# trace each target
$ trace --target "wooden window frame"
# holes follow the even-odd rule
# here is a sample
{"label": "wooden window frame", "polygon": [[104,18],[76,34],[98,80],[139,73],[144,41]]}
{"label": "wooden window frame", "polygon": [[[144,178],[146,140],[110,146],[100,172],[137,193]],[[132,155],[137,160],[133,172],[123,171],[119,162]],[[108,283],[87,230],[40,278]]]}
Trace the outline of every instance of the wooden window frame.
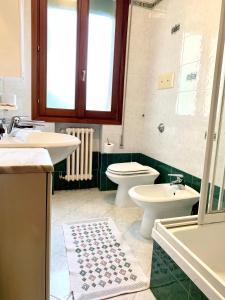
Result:
{"label": "wooden window frame", "polygon": [[117,0],[116,9],[116,22],[115,37],[114,60],[113,72],[112,93],[112,108],[110,112],[90,111],[85,110],[86,105],[85,101],[86,97],[86,82],[81,82],[82,70],[87,69],[88,22],[89,4],[89,0],[78,0],[78,12],[77,37],[79,41],[77,48],[76,85],[76,110],[62,109],[54,109],[46,107],[47,48],[47,0],[32,0],[32,118],[35,120],[43,120],[49,122],[81,123],[104,124],[121,124],[122,120],[124,84],[126,57],[127,31],[130,0]]}

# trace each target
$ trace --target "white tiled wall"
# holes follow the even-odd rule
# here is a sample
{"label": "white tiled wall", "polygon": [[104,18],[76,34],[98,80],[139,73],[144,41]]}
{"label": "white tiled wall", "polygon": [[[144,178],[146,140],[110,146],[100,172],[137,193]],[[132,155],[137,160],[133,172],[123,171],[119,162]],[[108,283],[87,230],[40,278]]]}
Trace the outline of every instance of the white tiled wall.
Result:
{"label": "white tiled wall", "polygon": [[[137,7],[133,7],[130,53],[127,94],[125,116],[125,127],[124,150],[119,148],[121,132],[121,127],[115,126],[102,126],[102,144],[108,136],[116,145],[115,152],[140,152],[197,176],[202,176],[205,145],[205,132],[207,131],[211,92],[218,32],[221,1],[199,0],[164,0],[152,11]],[[173,89],[158,90],[158,81],[160,74],[175,71],[175,85]],[[171,29],[175,24],[180,24],[181,30],[171,36]],[[160,123],[165,123],[165,131],[162,135],[157,128]],[[196,74],[196,80],[186,80],[191,73]]]}
{"label": "white tiled wall", "polygon": [[[147,155],[190,173],[196,176],[202,176],[205,142],[204,134],[207,129],[210,103],[210,95],[211,91],[219,22],[219,14],[221,1],[199,0],[200,1],[190,0],[163,0],[155,9],[151,15],[148,36],[149,43],[151,44],[149,58],[146,62],[146,67],[149,71],[148,76],[148,85],[145,97],[145,108],[144,137],[142,145],[142,152]],[[158,90],[158,79],[159,75],[167,72],[175,72],[175,85],[173,89]],[[181,30],[171,36],[171,28],[176,24],[181,24]],[[165,132],[161,134],[157,129],[159,123],[165,123]],[[187,76],[192,73],[197,75],[196,80],[187,80]]]}
{"label": "white tiled wall", "polygon": [[124,123],[124,146],[122,150],[120,147],[122,126],[102,126],[102,146],[108,137],[115,145],[115,152],[140,152],[142,148],[143,138],[143,128],[144,122],[145,106],[148,84],[148,75],[149,69],[147,68],[150,57],[149,58],[151,44],[150,43],[150,25],[149,10],[134,7],[132,13],[131,38],[129,51],[128,74],[126,98],[125,104]]}
{"label": "white tiled wall", "polygon": [[18,110],[15,112],[5,112],[7,113],[0,112],[0,118],[3,114],[8,117],[16,114],[30,116],[31,114],[31,24],[31,6],[30,1],[24,1],[24,30],[23,53],[22,77],[18,78],[0,78],[0,92],[12,93],[17,95],[17,102]]}

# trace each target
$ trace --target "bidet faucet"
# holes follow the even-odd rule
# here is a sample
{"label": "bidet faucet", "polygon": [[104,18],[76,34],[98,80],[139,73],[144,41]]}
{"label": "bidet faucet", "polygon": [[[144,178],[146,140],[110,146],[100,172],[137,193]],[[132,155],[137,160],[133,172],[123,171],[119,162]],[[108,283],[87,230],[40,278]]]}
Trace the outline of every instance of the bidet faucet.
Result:
{"label": "bidet faucet", "polygon": [[168,176],[172,177],[176,177],[176,180],[170,182],[170,185],[172,186],[176,186],[179,188],[177,189],[183,190],[185,189],[184,176],[181,174],[168,174]]}

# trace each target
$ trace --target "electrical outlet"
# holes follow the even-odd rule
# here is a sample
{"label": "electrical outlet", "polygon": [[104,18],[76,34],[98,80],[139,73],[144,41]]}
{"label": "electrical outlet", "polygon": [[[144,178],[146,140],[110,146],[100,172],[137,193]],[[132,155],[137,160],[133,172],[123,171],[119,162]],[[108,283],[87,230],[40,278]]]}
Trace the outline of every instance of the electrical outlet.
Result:
{"label": "electrical outlet", "polygon": [[173,72],[169,72],[171,73],[165,73],[160,75],[159,78],[159,89],[169,89],[174,87],[174,83],[175,73]]}

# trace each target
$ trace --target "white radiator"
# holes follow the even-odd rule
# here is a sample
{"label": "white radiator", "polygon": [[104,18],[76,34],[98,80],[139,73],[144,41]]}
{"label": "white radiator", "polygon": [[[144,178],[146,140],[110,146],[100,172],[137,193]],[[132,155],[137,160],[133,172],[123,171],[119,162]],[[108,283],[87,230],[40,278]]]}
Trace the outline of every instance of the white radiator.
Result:
{"label": "white radiator", "polygon": [[66,176],[63,178],[68,181],[91,180],[92,178],[92,164],[93,142],[93,137],[94,129],[90,128],[67,128],[66,133],[74,136],[80,139],[81,143],[79,147],[67,158],[67,165]]}

